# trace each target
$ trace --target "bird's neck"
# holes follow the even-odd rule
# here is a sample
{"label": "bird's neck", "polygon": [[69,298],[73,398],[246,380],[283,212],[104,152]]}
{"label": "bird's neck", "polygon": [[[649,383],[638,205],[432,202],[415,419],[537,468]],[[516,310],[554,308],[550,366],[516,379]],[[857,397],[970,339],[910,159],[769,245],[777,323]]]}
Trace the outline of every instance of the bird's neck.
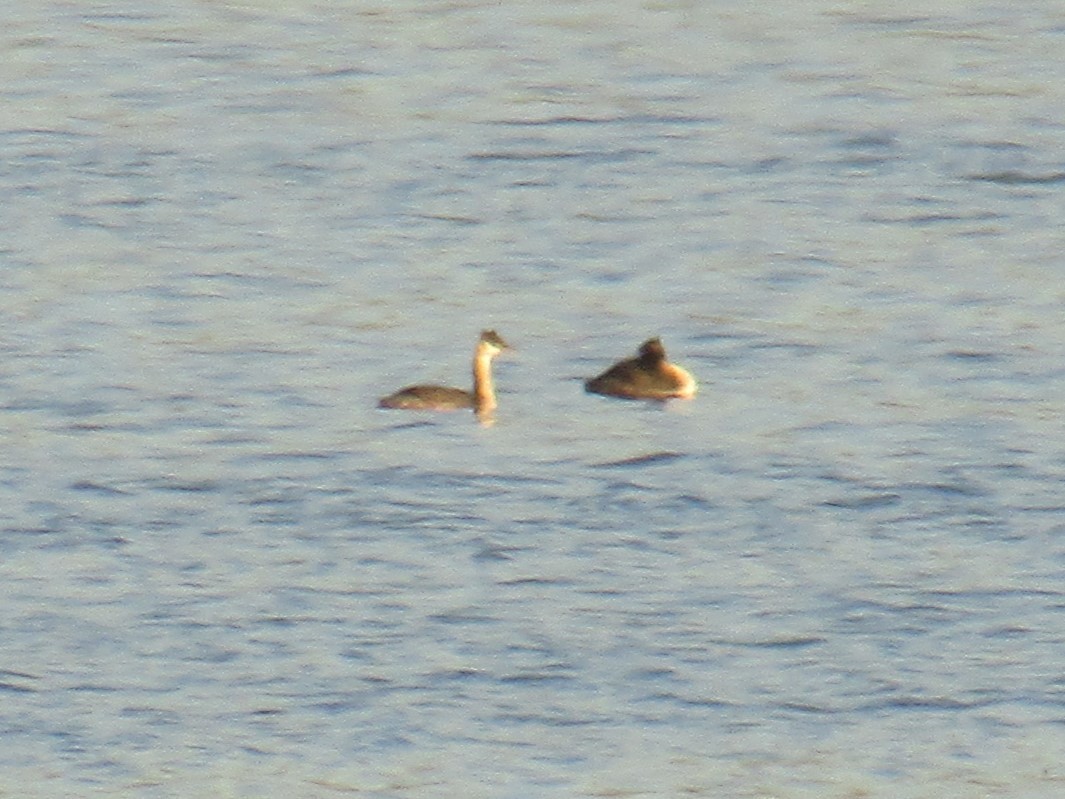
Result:
{"label": "bird's neck", "polygon": [[492,354],[487,348],[479,348],[475,355],[473,365],[474,392],[475,408],[480,413],[490,411],[496,408],[496,400],[491,370]]}

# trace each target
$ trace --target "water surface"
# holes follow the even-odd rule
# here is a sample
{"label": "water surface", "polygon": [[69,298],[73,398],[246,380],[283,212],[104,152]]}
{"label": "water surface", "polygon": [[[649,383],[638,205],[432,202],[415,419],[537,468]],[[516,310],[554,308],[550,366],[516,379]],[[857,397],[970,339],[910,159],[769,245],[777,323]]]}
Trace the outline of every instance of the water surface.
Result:
{"label": "water surface", "polygon": [[[0,258],[0,733],[0,789],[19,796],[730,797],[1057,797],[1065,780],[1063,413],[1062,162],[1065,16],[1057,5],[908,4],[869,12],[816,2],[743,10],[726,3],[588,1],[556,9],[530,3],[43,3],[4,12],[0,188],[6,198]],[[376,398],[412,381],[465,384],[475,338],[494,326],[518,351],[496,365],[501,407],[490,428],[463,414],[425,416],[376,410]],[[585,395],[580,384],[654,335],[702,382],[696,400],[659,407]]]}

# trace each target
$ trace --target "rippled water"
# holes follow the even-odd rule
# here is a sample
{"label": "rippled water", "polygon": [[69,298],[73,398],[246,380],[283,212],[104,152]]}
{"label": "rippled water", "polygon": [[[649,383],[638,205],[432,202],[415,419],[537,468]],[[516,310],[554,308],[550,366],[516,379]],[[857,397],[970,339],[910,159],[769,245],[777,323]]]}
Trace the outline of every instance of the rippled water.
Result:
{"label": "rippled water", "polygon": [[[1065,11],[1057,4],[906,3],[888,10],[813,2],[754,8],[716,2],[504,3],[33,3],[3,12],[0,150],[4,229],[0,252],[0,792],[14,796],[735,797],[1058,797],[1065,788],[1065,550],[1062,266]],[[376,398],[412,381],[465,384],[476,333],[494,326],[518,351],[496,365],[501,408],[490,428],[463,414],[429,416],[376,410]],[[655,407],[585,395],[580,384],[654,335],[702,382],[695,401]]]}

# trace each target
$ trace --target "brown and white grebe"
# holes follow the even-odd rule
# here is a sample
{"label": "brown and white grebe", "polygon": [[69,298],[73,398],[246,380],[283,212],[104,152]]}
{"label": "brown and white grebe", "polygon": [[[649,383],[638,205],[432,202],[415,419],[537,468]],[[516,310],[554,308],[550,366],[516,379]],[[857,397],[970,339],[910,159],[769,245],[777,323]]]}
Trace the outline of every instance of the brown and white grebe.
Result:
{"label": "brown and white grebe", "polygon": [[479,417],[489,416],[497,406],[491,370],[492,359],[510,346],[493,330],[485,330],[481,334],[474,353],[473,364],[473,391],[434,385],[417,385],[404,388],[380,400],[377,407],[391,409],[446,411],[464,409],[473,409]]}
{"label": "brown and white grebe", "polygon": [[658,337],[645,341],[641,346],[637,357],[620,361],[598,376],[586,381],[585,386],[587,392],[628,399],[665,400],[672,398],[692,398],[697,390],[696,380],[686,370],[666,360],[666,352]]}

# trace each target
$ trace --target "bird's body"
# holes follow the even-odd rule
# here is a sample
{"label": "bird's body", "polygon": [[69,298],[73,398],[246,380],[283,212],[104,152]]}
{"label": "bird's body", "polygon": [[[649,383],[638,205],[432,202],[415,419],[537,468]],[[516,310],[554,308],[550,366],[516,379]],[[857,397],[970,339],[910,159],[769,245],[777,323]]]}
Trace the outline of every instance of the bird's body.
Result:
{"label": "bird's body", "polygon": [[682,368],[667,361],[664,348],[658,338],[648,339],[641,347],[637,357],[620,361],[598,376],[586,381],[585,386],[587,392],[627,399],[664,400],[675,398],[692,398],[697,390],[697,384],[692,375]]}
{"label": "bird's body", "polygon": [[476,407],[474,393],[459,388],[431,385],[418,385],[402,389],[380,400],[379,407],[393,409],[416,410],[456,410]]}

